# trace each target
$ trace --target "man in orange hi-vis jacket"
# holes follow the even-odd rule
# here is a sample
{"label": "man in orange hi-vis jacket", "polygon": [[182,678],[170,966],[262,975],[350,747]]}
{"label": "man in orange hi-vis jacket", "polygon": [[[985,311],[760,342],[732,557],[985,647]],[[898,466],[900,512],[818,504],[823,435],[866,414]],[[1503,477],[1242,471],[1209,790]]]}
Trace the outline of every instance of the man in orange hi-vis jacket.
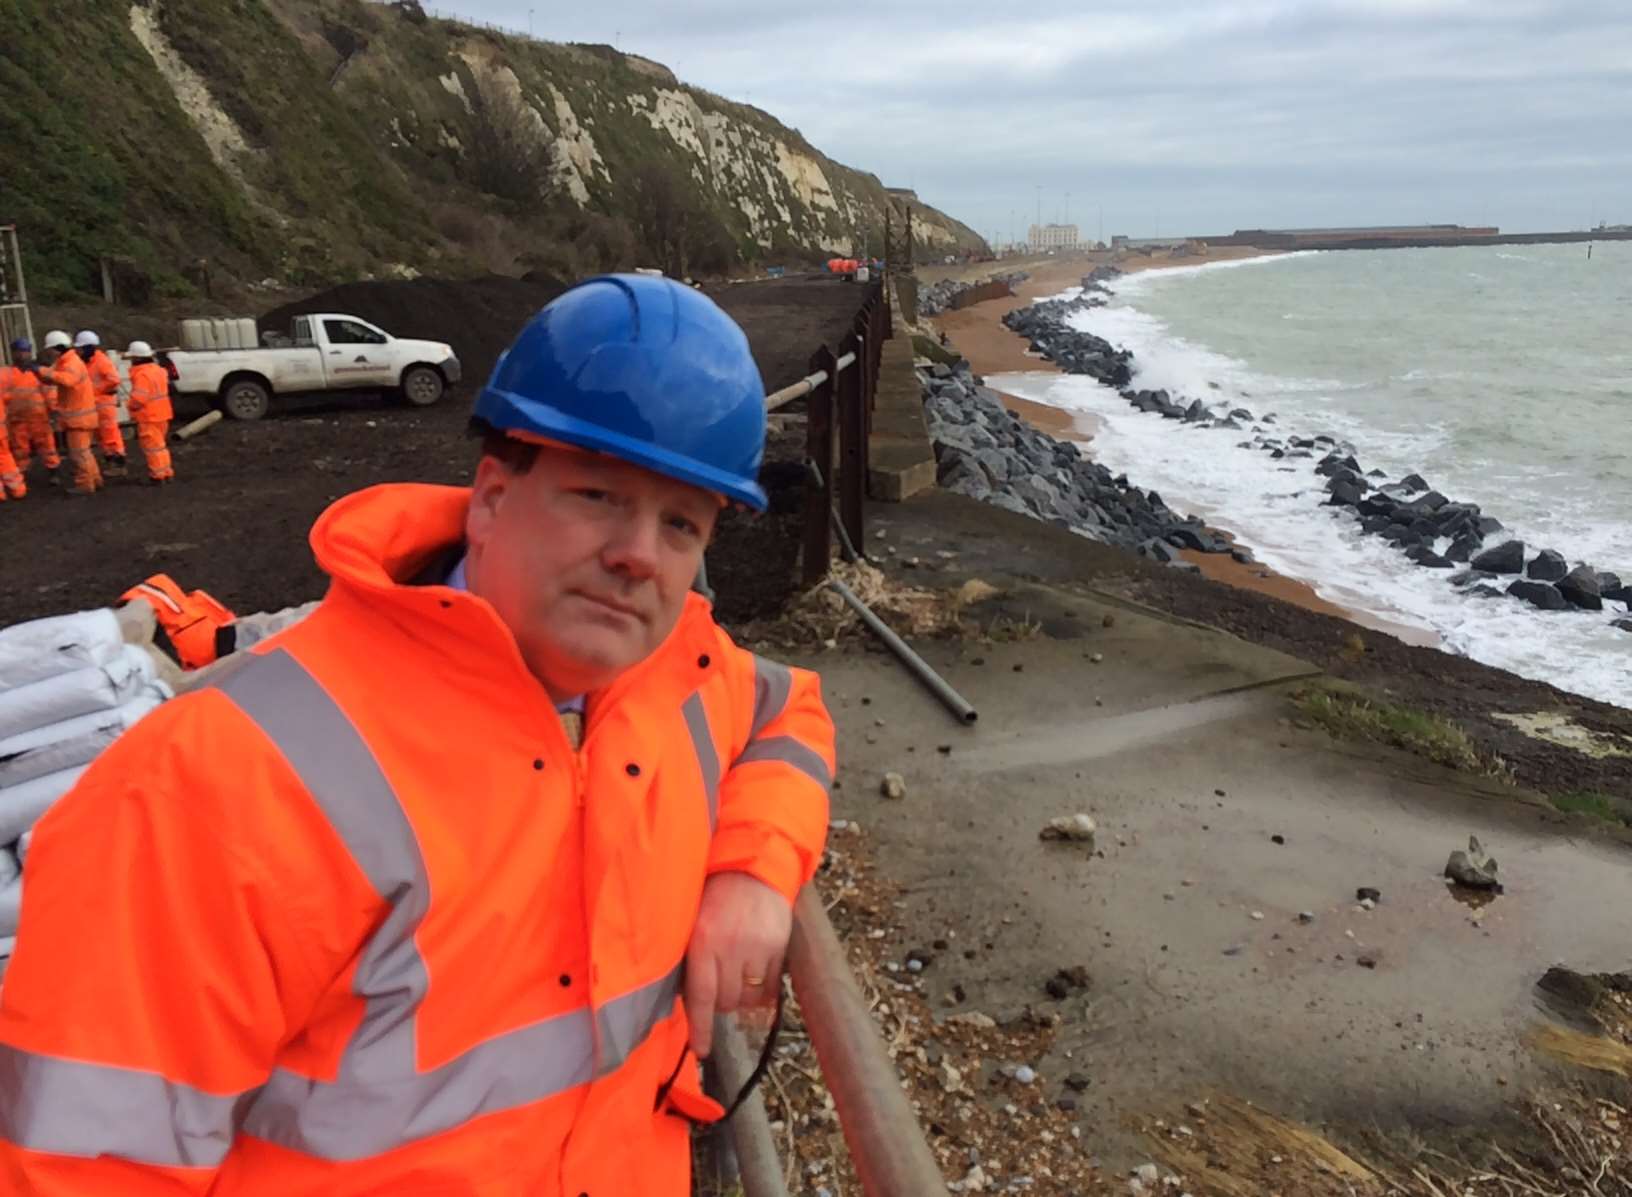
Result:
{"label": "man in orange hi-vis jacket", "polygon": [[100,346],[99,334],[91,330],[83,330],[74,337],[74,348],[85,364],[92,380],[97,416],[96,439],[105,459],[106,474],[116,477],[123,476],[127,470],[125,438],[118,421],[118,395],[120,384],[118,369]]}
{"label": "man in orange hi-vis jacket", "polygon": [[33,359],[33,346],[27,338],[18,338],[11,343],[12,365],[0,367],[0,402],[8,428],[11,448],[18,470],[26,477],[37,451],[48,471],[55,472],[61,464],[50,423],[49,407],[56,390],[41,378],[39,368]]}
{"label": "man in orange hi-vis jacket", "polygon": [[130,361],[130,392],[127,404],[129,413],[136,426],[138,444],[145,458],[150,482],[157,484],[173,482],[175,477],[166,437],[173,414],[167,370],[155,361],[152,347],[142,340],[131,343],[126,355]]}
{"label": "man in orange hi-vis jacket", "polygon": [[35,828],[16,949],[0,992],[0,1191],[36,1194],[525,1197],[685,1197],[691,1125],[721,1116],[698,1082],[715,1014],[775,1001],[794,899],[820,862],[834,762],[833,728],[815,677],[737,648],[689,586],[723,506],[765,507],[757,476],[764,436],[763,387],[741,330],[703,295],[664,278],[622,274],[585,281],[558,297],[521,331],[474,405],[484,450],[471,488],[386,484],[341,498],[316,524],[311,544],[332,581],[322,605],[291,628],[222,663],[204,687],[165,704],[118,740]]}
{"label": "man in orange hi-vis jacket", "polygon": [[46,366],[42,373],[44,380],[56,387],[57,396],[55,417],[64,434],[68,459],[73,471],[72,485],[67,493],[75,495],[91,495],[104,486],[102,474],[91,447],[98,420],[93,384],[85,363],[71,348],[71,343],[65,331],[55,330],[48,333],[43,344]]}

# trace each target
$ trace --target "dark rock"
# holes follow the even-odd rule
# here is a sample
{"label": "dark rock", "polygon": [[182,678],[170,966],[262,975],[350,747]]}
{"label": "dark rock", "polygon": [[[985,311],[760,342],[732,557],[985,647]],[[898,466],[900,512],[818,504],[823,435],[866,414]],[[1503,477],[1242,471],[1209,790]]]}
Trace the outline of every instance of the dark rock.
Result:
{"label": "dark rock", "polygon": [[1348,480],[1336,481],[1328,487],[1332,497],[1328,500],[1328,505],[1353,507],[1359,503],[1364,496],[1361,487]]}
{"label": "dark rock", "polygon": [[1505,592],[1495,586],[1485,583],[1481,583],[1469,588],[1464,592],[1465,596],[1483,599],[1505,598]]}
{"label": "dark rock", "polygon": [[1392,524],[1380,534],[1383,538],[1405,547],[1420,545],[1422,541],[1420,535],[1406,527],[1396,524]]}
{"label": "dark rock", "polygon": [[1543,550],[1530,563],[1525,572],[1527,577],[1539,581],[1556,581],[1563,578],[1569,571],[1566,561],[1561,554],[1553,550]]}
{"label": "dark rock", "polygon": [[1492,517],[1484,516],[1477,521],[1478,530],[1481,537],[1489,537],[1505,529],[1504,525],[1498,520]]}
{"label": "dark rock", "polygon": [[1255,418],[1248,409],[1238,407],[1229,412],[1230,417],[1240,420],[1250,421]]}
{"label": "dark rock", "polygon": [[1493,580],[1496,575],[1473,569],[1468,569],[1456,574],[1449,579],[1450,583],[1457,586],[1465,586],[1476,582]]}
{"label": "dark rock", "polygon": [[1398,485],[1409,493],[1430,490],[1428,484],[1420,475],[1413,473],[1400,480]]}
{"label": "dark rock", "polygon": [[1185,411],[1183,417],[1186,422],[1195,423],[1202,421],[1207,415],[1205,406],[1200,399],[1193,401]]}
{"label": "dark rock", "polygon": [[1164,564],[1170,564],[1180,560],[1178,550],[1163,540],[1152,538],[1141,543],[1136,551],[1141,556],[1153,559]]}
{"label": "dark rock", "polygon": [[1283,458],[1288,455],[1282,448],[1276,448],[1271,451],[1272,458],[1277,459]]}
{"label": "dark rock", "polygon": [[1389,515],[1400,506],[1399,502],[1393,497],[1383,493],[1377,492],[1368,495],[1360,505],[1360,510],[1363,515]]}
{"label": "dark rock", "polygon": [[1624,585],[1620,577],[1615,573],[1606,571],[1598,571],[1597,578],[1601,596],[1606,599],[1621,601],[1632,601],[1622,597]]}
{"label": "dark rock", "polygon": [[1279,845],[1284,845],[1286,841],[1284,835],[1276,833],[1271,836],[1272,843]]}
{"label": "dark rock", "polygon": [[1384,470],[1374,468],[1368,472],[1367,476],[1373,478],[1387,478],[1387,474]]}
{"label": "dark rock", "polygon": [[1230,556],[1237,563],[1246,565],[1256,563],[1256,559],[1249,549],[1239,546],[1232,546],[1230,550]]}
{"label": "dark rock", "polygon": [[1472,556],[1479,548],[1481,543],[1478,539],[1471,537],[1464,537],[1454,541],[1452,545],[1447,549],[1444,555],[1448,560],[1458,563],[1467,563],[1471,561]]}
{"label": "dark rock", "polygon": [[1406,556],[1417,564],[1428,568],[1443,569],[1450,569],[1455,567],[1453,562],[1438,554],[1424,544],[1408,548]]}
{"label": "dark rock", "polygon": [[930,367],[930,372],[935,379],[950,379],[953,375],[953,369],[943,363],[936,363]]}
{"label": "dark rock", "polygon": [[1361,523],[1362,531],[1368,534],[1377,534],[1392,526],[1392,520],[1386,515],[1371,515],[1363,519]]}
{"label": "dark rock", "polygon": [[1566,610],[1570,604],[1559,590],[1549,583],[1522,580],[1511,583],[1507,589],[1508,594],[1522,599],[1540,608],[1547,610]]}
{"label": "dark rock", "polygon": [[1518,574],[1523,572],[1525,547],[1522,541],[1513,540],[1479,554],[1473,558],[1471,563],[1474,569],[1494,574]]}
{"label": "dark rock", "polygon": [[1556,583],[1559,591],[1574,607],[1590,610],[1601,610],[1603,605],[1597,572],[1587,566],[1581,564]]}
{"label": "dark rock", "polygon": [[1619,619],[1612,622],[1611,627],[1628,633],[1632,633],[1632,619]]}
{"label": "dark rock", "polygon": [[1186,526],[1172,528],[1164,538],[1176,547],[1211,553],[1225,550],[1219,547],[1219,541],[1204,530]]}
{"label": "dark rock", "polygon": [[1085,1074],[1078,1072],[1074,1072],[1067,1075],[1064,1081],[1065,1086],[1074,1092],[1084,1092],[1091,1086],[1091,1079]]}
{"label": "dark rock", "polygon": [[1356,901],[1363,901],[1368,899],[1375,903],[1381,902],[1381,895],[1378,889],[1371,887],[1359,887],[1356,892]]}

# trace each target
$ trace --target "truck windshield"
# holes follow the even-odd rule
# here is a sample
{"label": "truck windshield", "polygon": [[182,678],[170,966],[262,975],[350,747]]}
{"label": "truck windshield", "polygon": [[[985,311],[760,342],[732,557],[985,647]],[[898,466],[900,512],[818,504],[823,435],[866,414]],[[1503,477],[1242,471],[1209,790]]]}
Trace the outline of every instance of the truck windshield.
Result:
{"label": "truck windshield", "polygon": [[386,343],[387,338],[381,333],[357,321],[345,319],[328,319],[323,322],[328,341],[332,344],[362,344],[377,345]]}

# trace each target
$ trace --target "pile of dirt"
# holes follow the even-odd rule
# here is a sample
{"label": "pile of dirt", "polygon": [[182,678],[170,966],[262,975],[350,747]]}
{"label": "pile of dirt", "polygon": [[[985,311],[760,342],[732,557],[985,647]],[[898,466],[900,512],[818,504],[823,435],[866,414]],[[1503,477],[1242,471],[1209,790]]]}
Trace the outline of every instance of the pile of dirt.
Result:
{"label": "pile of dirt", "polygon": [[824,344],[837,352],[841,341],[852,329],[855,316],[872,291],[869,286],[847,283],[829,274],[806,274],[771,280],[705,286],[705,293],[734,318],[747,334],[767,391],[776,391],[810,374],[810,357]]}
{"label": "pile of dirt", "polygon": [[460,360],[467,383],[478,387],[489,374],[496,359],[526,320],[566,288],[561,281],[536,273],[520,279],[493,274],[464,280],[423,278],[346,283],[270,310],[258,320],[261,331],[287,332],[295,316],[317,312],[335,312],[359,316],[397,337],[448,342]]}

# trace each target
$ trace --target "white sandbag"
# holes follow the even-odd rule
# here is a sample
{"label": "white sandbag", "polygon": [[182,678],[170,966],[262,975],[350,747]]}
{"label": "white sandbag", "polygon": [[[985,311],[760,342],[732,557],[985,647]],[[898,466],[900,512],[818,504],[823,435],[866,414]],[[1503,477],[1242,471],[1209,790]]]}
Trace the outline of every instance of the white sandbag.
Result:
{"label": "white sandbag", "polygon": [[112,610],[107,608],[36,620],[0,629],[0,691],[5,691],[109,661],[121,652],[124,642],[119,623]]}
{"label": "white sandbag", "polygon": [[128,701],[156,677],[151,656],[140,647],[122,645],[115,655],[105,662],[0,692],[0,740],[84,714],[115,708]]}
{"label": "white sandbag", "polygon": [[32,828],[39,818],[77,782],[88,766],[64,770],[12,787],[0,790],[0,843],[10,843]]}
{"label": "white sandbag", "polygon": [[264,612],[236,617],[229,627],[233,637],[231,652],[243,651],[307,617],[319,605],[319,601],[315,601],[269,613]]}
{"label": "white sandbag", "polygon": [[11,848],[0,848],[0,890],[20,876],[21,872],[21,864]]}
{"label": "white sandbag", "polygon": [[115,735],[133,725],[142,717],[173,695],[162,682],[155,681],[140,688],[135,695],[119,707],[75,717],[0,740],[0,775],[3,775],[5,761],[37,749],[93,735],[105,729],[111,729]]}
{"label": "white sandbag", "polygon": [[[22,880],[17,878],[0,890],[0,937],[15,938],[19,923],[22,899]],[[6,954],[11,954],[8,947]]]}
{"label": "white sandbag", "polygon": [[0,889],[0,937],[8,938],[14,941],[20,919],[22,896],[22,883],[20,878],[14,880],[8,885]]}

